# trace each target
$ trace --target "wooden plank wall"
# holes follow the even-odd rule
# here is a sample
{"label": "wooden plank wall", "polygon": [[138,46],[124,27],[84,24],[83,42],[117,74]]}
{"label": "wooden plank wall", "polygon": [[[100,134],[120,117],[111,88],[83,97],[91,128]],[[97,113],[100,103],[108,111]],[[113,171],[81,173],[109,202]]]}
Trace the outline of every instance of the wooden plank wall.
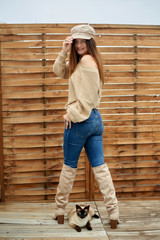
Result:
{"label": "wooden plank wall", "polygon": [[[4,201],[32,201],[53,200],[55,195],[63,160],[62,144],[63,140],[63,122],[64,106],[67,100],[68,88],[68,81],[57,77],[53,74],[52,66],[61,48],[63,39],[70,34],[70,29],[76,24],[1,24],[0,34],[1,38],[1,76],[3,96],[2,100],[3,118],[3,145],[4,167]],[[118,197],[122,199],[139,198],[158,198],[160,194],[160,129],[159,125],[160,121],[160,26],[103,25],[92,25],[96,31],[96,42],[103,56],[105,76],[105,82],[100,109],[104,123],[104,156],[112,175]],[[101,199],[101,195],[97,184],[94,179],[84,151],[83,151],[79,160],[78,171],[71,196],[71,200]],[[3,184],[3,175],[1,179]]]}

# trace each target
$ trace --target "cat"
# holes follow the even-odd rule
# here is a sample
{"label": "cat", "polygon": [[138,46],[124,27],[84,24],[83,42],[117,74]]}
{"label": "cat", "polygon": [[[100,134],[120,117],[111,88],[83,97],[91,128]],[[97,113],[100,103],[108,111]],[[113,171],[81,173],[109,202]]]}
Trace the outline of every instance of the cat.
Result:
{"label": "cat", "polygon": [[99,218],[100,217],[96,214],[95,213],[94,209],[88,205],[89,206],[80,205],[82,206],[76,205],[69,211],[68,216],[69,225],[73,228],[78,232],[81,232],[81,228],[84,227],[85,227],[89,230],[93,230],[92,229],[90,222],[92,218],[92,217],[97,218]]}

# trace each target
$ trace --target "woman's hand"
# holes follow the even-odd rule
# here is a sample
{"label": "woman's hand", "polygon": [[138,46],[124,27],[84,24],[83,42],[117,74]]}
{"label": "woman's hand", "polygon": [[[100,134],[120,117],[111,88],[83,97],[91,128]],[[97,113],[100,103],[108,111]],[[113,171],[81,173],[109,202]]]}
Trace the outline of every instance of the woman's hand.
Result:
{"label": "woman's hand", "polygon": [[70,48],[73,41],[73,37],[69,36],[71,37],[68,37],[64,40],[62,49],[66,54],[68,52]]}
{"label": "woman's hand", "polygon": [[68,126],[71,130],[71,121],[68,115],[68,112],[67,114],[63,115],[65,126],[66,129],[68,129]]}

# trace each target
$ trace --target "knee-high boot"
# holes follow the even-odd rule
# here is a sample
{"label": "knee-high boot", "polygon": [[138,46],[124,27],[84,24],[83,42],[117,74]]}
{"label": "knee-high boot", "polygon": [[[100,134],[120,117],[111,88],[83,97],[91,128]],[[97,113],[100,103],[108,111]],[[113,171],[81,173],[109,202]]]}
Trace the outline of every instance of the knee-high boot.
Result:
{"label": "knee-high boot", "polygon": [[72,168],[64,164],[63,163],[62,171],[61,171],[59,183],[57,188],[57,192],[55,198],[56,206],[56,210],[54,214],[53,218],[58,221],[59,224],[63,224],[64,222],[64,215],[66,204],[67,206],[69,196],[72,190],[73,185],[77,169],[78,168]]}
{"label": "knee-high boot", "polygon": [[117,228],[117,224],[119,223],[119,211],[118,202],[116,197],[115,190],[113,185],[112,178],[110,174],[110,172],[106,163],[97,167],[93,167],[93,171],[95,176],[95,178],[99,184],[99,187],[104,198],[104,204],[106,207],[110,220],[111,228]]}

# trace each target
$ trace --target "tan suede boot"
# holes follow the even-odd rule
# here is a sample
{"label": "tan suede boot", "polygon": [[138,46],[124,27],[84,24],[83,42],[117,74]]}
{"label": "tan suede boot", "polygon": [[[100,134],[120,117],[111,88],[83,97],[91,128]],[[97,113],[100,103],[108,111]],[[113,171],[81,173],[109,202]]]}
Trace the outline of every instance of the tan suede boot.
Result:
{"label": "tan suede boot", "polygon": [[63,224],[64,222],[64,215],[66,204],[67,206],[69,196],[72,190],[73,185],[77,169],[78,168],[72,168],[64,164],[63,165],[60,177],[59,183],[57,188],[57,192],[55,198],[56,206],[56,210],[54,215],[53,218],[58,221],[58,224]]}
{"label": "tan suede boot", "polygon": [[106,163],[94,168],[93,167],[93,171],[95,176],[95,178],[99,184],[99,187],[104,198],[104,203],[108,212],[110,220],[111,228],[117,228],[117,224],[119,223],[119,211],[118,202],[116,197],[115,190],[113,185],[112,178],[109,171],[107,164]]}

